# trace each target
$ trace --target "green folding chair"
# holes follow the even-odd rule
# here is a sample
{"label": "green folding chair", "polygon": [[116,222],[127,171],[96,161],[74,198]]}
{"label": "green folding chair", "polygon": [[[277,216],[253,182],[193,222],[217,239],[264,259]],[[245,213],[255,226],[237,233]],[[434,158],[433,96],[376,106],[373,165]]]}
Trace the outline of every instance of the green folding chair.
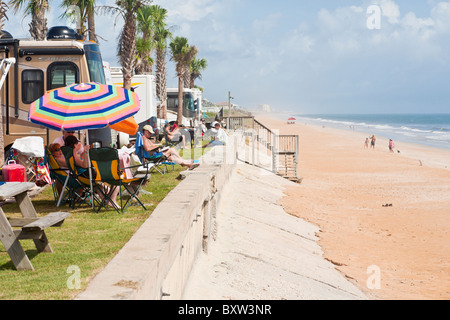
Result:
{"label": "green folding chair", "polygon": [[[95,149],[90,149],[89,152],[90,160],[96,171],[95,183],[99,186],[103,185],[105,183],[109,185],[109,188],[99,188],[99,191],[102,192],[103,197],[102,206],[97,211],[103,206],[106,206],[109,201],[118,213],[124,213],[130,204],[132,199],[134,199],[146,210],[147,210],[144,204],[140,200],[138,196],[141,189],[144,184],[150,177],[149,169],[142,173],[131,178],[127,178],[126,179],[124,169],[139,167],[141,166],[133,166],[124,168],[120,168],[120,162],[118,152],[116,149],[110,148],[99,148]],[[119,188],[120,208],[117,208],[113,203],[111,197],[115,190],[115,188]],[[123,198],[122,187],[130,196],[126,202]]]}
{"label": "green folding chair", "polygon": [[[57,207],[64,203],[68,203],[70,207],[75,208],[76,203],[80,204],[86,201],[78,191],[82,188],[79,183],[71,177],[70,172],[67,168],[62,168],[53,156],[47,146],[45,149],[45,160],[48,166],[52,183],[52,188],[55,201]],[[61,186],[61,190],[58,190],[57,186],[58,182]]]}
{"label": "green folding chair", "polygon": [[77,184],[71,190],[77,194],[82,201],[93,207],[94,211],[96,205],[100,205],[101,201],[98,197],[96,193],[97,191],[97,187],[95,183],[91,183],[90,179],[79,174],[75,164],[75,160],[73,154],[73,149],[67,146],[62,146],[61,150],[65,158],[68,169],[70,176]]}

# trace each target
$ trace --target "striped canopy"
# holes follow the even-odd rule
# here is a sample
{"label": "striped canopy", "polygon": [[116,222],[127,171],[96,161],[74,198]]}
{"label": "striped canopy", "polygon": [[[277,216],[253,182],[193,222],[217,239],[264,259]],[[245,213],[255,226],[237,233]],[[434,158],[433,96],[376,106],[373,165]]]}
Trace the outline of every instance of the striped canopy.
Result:
{"label": "striped canopy", "polygon": [[65,87],[59,88],[47,93],[30,105],[29,120],[34,123],[56,130],[73,131],[87,129],[100,129],[120,122],[134,115],[139,111],[140,105],[138,96],[134,92],[116,86],[108,85],[103,85],[91,82],[92,83],[76,84]]}

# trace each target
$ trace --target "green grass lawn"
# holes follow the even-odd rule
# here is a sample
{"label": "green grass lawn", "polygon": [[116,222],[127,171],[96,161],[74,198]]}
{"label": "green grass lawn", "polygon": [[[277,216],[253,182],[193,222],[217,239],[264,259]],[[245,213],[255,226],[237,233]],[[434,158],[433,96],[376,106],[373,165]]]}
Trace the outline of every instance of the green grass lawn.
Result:
{"label": "green grass lawn", "polygon": [[[105,267],[108,262],[113,258],[152,213],[154,209],[165,197],[181,181],[177,179],[180,172],[186,169],[177,165],[174,170],[170,167],[169,172],[164,175],[153,173],[150,180],[143,190],[151,192],[151,194],[142,193],[139,198],[149,210],[145,211],[141,206],[130,206],[124,214],[119,214],[113,209],[108,210],[103,209],[98,213],[93,212],[92,208],[85,205],[77,209],[73,210],[66,205],[57,208],[53,196],[52,189],[49,185],[37,196],[31,199],[39,216],[43,216],[51,212],[60,211],[69,211],[70,215],[61,227],[47,228],[46,233],[50,244],[54,252],[50,254],[44,253],[38,254],[32,240],[20,240],[35,270],[36,271],[16,271],[3,245],[0,246],[0,299],[40,300],[57,299],[71,299],[86,288],[90,280]],[[2,207],[7,217],[21,217],[17,204],[11,203]],[[200,154],[208,151],[206,147]],[[81,287],[74,288],[79,283]],[[79,282],[73,281],[79,278]]]}

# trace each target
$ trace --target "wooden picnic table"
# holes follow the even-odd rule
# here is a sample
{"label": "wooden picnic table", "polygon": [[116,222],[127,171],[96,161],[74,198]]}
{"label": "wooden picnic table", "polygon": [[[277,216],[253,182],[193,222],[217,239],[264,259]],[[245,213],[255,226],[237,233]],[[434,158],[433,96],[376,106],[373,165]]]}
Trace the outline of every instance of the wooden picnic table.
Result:
{"label": "wooden picnic table", "polygon": [[[22,218],[14,218],[8,219],[0,206],[0,238],[17,270],[35,270],[18,240],[33,239],[38,253],[45,252],[49,253],[53,252],[44,230],[48,227],[60,226],[69,215],[67,212],[53,212],[43,217],[39,218],[28,194],[35,184],[28,182],[6,182],[0,186],[0,203],[12,198],[14,198],[18,205],[22,214]],[[22,229],[13,229],[13,227],[19,227]]]}

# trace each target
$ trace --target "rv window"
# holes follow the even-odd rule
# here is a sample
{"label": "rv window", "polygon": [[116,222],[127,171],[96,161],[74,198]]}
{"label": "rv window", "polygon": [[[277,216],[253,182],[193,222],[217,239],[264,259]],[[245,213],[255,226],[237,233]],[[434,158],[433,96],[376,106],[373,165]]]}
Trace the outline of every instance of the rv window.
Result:
{"label": "rv window", "polygon": [[24,70],[22,73],[22,100],[24,104],[28,104],[33,102],[39,98],[44,94],[44,74],[42,70]]}
{"label": "rv window", "polygon": [[48,68],[48,91],[53,89],[67,86],[78,82],[78,67],[74,63],[68,62],[57,62],[51,64]]}
{"label": "rv window", "polygon": [[95,82],[101,84],[106,84],[105,75],[104,73],[102,60],[99,47],[97,44],[90,43],[85,45],[85,53],[88,64],[90,79],[90,81]]}
{"label": "rv window", "polygon": [[168,96],[167,101],[167,108],[170,110],[177,111],[178,107],[178,97],[176,96]]}

